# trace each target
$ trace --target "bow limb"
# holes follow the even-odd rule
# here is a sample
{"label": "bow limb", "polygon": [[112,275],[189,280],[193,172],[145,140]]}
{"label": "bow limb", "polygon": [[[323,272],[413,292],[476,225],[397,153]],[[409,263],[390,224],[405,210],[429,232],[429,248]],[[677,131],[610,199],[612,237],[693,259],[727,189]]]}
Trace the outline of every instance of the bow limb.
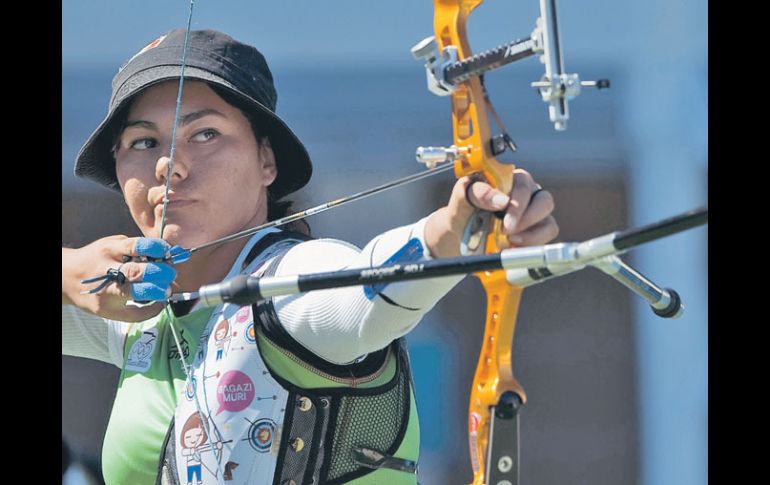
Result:
{"label": "bow limb", "polygon": [[[487,295],[487,310],[484,336],[470,396],[469,413],[469,443],[474,485],[486,484],[489,478],[487,458],[490,454],[490,432],[494,410],[500,404],[504,394],[512,391],[522,403],[526,398],[523,390],[512,374],[512,343],[522,288],[508,284],[503,270],[477,273]],[[486,110],[486,102],[480,78],[475,76],[457,86],[451,96],[454,138],[455,145],[466,149],[466,155],[455,162],[455,175],[459,177],[482,172],[488,183],[504,193],[510,193],[513,186],[514,165],[500,163],[493,154],[490,141],[492,137]],[[468,16],[484,0],[435,0],[434,30],[439,49],[449,46],[456,46],[458,61],[471,56],[466,30]],[[493,218],[493,225],[487,237],[485,253],[498,252],[508,246],[499,219]]]}

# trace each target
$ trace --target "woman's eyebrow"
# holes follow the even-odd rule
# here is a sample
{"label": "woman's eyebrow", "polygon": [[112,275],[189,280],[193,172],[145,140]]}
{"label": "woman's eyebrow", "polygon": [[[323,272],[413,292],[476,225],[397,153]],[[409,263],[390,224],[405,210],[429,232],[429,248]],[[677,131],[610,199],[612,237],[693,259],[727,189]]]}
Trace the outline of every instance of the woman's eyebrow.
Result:
{"label": "woman's eyebrow", "polygon": [[182,127],[183,126],[203,117],[211,115],[226,118],[226,116],[220,112],[212,108],[211,108],[193,112],[181,116],[179,123]]}
{"label": "woman's eyebrow", "polygon": [[128,121],[125,123],[124,130],[128,128],[137,127],[149,129],[153,130],[157,130],[157,126],[153,122],[141,120],[136,120],[132,121]]}
{"label": "woman's eyebrow", "polygon": [[[201,118],[211,115],[226,118],[226,116],[220,112],[214,109],[203,109],[203,110],[192,112],[184,115],[180,117],[179,125],[183,126]],[[131,121],[126,121],[125,128],[139,127],[157,131],[157,126],[154,122],[143,120],[135,120]]]}

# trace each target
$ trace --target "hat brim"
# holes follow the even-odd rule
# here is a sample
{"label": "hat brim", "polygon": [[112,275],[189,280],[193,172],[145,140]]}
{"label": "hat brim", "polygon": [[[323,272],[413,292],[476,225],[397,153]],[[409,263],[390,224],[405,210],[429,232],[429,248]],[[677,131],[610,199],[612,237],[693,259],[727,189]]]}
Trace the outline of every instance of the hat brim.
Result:
{"label": "hat brim", "polygon": [[[268,137],[275,155],[278,173],[276,179],[270,187],[270,192],[273,199],[278,200],[288,194],[300,189],[310,180],[312,173],[312,163],[305,147],[282,119],[269,109],[249,96],[240,92],[228,81],[206,70],[186,65],[184,75],[185,80],[201,80],[221,86],[243,100],[257,117],[261,129]],[[136,74],[126,83],[112,103],[108,114],[90,136],[77,155],[74,174],[94,181],[111,189],[121,192],[117,177],[114,158],[112,152],[114,140],[112,139],[113,127],[117,115],[138,94],[150,87],[161,82],[179,78],[180,66],[157,66]]]}

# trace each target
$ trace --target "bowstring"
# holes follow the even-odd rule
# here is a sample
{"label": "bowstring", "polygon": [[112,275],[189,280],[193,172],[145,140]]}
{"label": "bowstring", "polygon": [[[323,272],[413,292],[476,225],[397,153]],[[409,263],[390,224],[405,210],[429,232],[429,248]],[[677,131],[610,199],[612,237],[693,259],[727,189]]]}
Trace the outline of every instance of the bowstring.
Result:
{"label": "bowstring", "polygon": [[[177,138],[176,134],[181,110],[181,102],[183,90],[184,78],[194,5],[194,0],[190,0],[190,5],[187,22],[180,69],[180,75],[172,131],[169,158],[166,174],[166,180],[161,219],[161,227],[159,236],[162,240],[166,224],[166,216],[171,179],[173,171],[174,159]],[[201,418],[202,427],[207,437],[209,444],[214,447],[212,439],[209,420],[202,411],[199,400],[197,387],[194,383],[192,371],[186,360],[170,309],[170,300],[166,299],[165,304],[166,317],[172,332],[184,373],[186,377],[187,385],[191,386],[197,411]],[[217,466],[217,480],[220,484],[224,485],[224,474],[221,464],[221,453],[218,457],[216,451],[212,450]]]}
{"label": "bowstring", "polygon": [[181,100],[183,89],[184,73],[186,65],[187,53],[191,23],[194,6],[194,0],[190,0],[190,7],[184,41],[180,71],[179,83],[172,129],[172,136],[169,159],[166,175],[166,181],[161,220],[161,226],[159,238],[162,239],[165,227],[166,219],[166,213],[168,201],[168,196],[173,168],[176,143],[176,134],[181,108]]}

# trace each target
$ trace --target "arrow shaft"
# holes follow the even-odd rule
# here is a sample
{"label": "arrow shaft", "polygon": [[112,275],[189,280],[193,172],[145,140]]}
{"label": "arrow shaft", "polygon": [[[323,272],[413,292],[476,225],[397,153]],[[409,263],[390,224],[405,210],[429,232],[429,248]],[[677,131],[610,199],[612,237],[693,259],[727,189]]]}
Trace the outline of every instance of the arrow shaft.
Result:
{"label": "arrow shaft", "polygon": [[[240,275],[222,283],[205,286],[200,289],[200,298],[204,305],[211,306],[224,302],[232,302],[245,305],[271,297],[341,287],[377,284],[473,273],[501,269],[539,268],[551,265],[569,266],[578,265],[584,266],[600,258],[624,252],[633,247],[707,223],[707,208],[690,212],[636,229],[612,233],[579,243],[561,243],[504,250],[498,253],[455,257],[348,270],[308,274],[259,278]],[[633,235],[633,244],[629,243],[628,235]],[[616,244],[619,238],[624,244]]]}

